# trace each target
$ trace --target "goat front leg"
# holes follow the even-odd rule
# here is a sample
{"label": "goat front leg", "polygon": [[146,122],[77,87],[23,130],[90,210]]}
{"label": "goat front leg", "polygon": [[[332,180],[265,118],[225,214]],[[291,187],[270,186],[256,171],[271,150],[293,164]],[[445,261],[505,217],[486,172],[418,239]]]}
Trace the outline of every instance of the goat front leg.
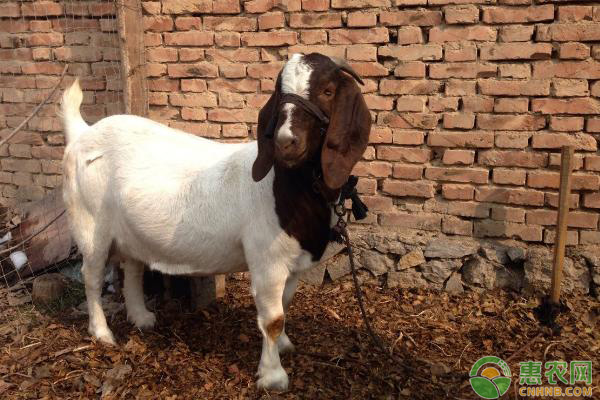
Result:
{"label": "goat front leg", "polygon": [[138,329],[146,329],[153,328],[156,321],[155,314],[147,310],[144,299],[143,282],[144,267],[142,263],[134,259],[127,258],[120,264],[124,271],[124,283],[123,287],[126,307],[128,320],[135,324]]}
{"label": "goat front leg", "polygon": [[[295,275],[290,275],[286,281],[282,299],[285,312],[286,316],[288,311],[289,305],[293,297],[297,287],[298,283],[298,277]],[[293,352],[295,349],[295,347],[287,335],[284,327],[282,332],[277,341],[278,348],[280,353]]]}
{"label": "goat front leg", "polygon": [[283,331],[285,318],[283,304],[283,297],[288,271],[284,266],[270,266],[252,274],[252,292],[258,312],[258,325],[263,337],[262,352],[257,374],[259,378],[256,386],[261,389],[287,390],[288,384],[288,377],[280,362],[278,340]]}

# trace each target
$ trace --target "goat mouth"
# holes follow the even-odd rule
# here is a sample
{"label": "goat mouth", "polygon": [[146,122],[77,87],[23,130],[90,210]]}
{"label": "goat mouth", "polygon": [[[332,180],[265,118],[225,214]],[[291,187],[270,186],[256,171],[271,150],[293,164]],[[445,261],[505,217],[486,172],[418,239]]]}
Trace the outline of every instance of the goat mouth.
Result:
{"label": "goat mouth", "polygon": [[304,151],[299,154],[283,155],[279,155],[276,157],[281,164],[289,168],[297,166],[304,161],[307,157],[308,153],[308,149],[304,149]]}

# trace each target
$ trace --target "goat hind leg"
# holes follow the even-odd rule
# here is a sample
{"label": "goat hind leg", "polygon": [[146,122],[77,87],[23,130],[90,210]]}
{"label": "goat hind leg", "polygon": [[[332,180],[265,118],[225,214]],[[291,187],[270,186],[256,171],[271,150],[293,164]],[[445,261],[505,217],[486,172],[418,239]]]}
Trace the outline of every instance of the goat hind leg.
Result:
{"label": "goat hind leg", "polygon": [[124,271],[124,283],[123,288],[127,313],[128,320],[132,322],[138,329],[148,329],[153,328],[156,321],[155,314],[147,310],[144,300],[143,283],[143,279],[144,267],[142,263],[136,260],[127,258],[120,263]]}
{"label": "goat hind leg", "polygon": [[102,288],[104,283],[104,273],[106,257],[84,256],[83,260],[82,273],[84,278],[89,318],[89,325],[88,330],[91,335],[101,341],[110,344],[115,344],[115,340],[113,335],[107,324],[105,315],[102,308],[101,297]]}

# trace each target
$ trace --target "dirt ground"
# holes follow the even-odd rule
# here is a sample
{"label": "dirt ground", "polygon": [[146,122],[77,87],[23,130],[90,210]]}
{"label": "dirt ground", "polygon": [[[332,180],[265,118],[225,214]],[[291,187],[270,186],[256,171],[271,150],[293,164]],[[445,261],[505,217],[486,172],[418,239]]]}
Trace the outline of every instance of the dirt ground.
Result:
{"label": "dirt ground", "polygon": [[[190,313],[174,302],[158,308],[158,324],[154,331],[140,332],[127,322],[124,311],[117,312],[109,322],[119,343],[118,348],[93,342],[87,334],[87,316],[66,305],[51,310],[30,305],[8,306],[6,290],[0,290],[0,399],[86,399],[90,398],[147,399],[368,399],[477,399],[468,382],[468,371],[476,360],[485,355],[495,355],[507,361],[513,373],[513,386],[504,398],[516,398],[518,362],[528,360],[594,360],[596,370],[600,356],[600,303],[587,296],[566,298],[568,310],[558,318],[563,328],[559,336],[550,336],[548,331],[540,328],[533,313],[537,301],[512,293],[499,291],[481,294],[469,292],[459,296],[415,290],[382,289],[370,284],[365,287],[369,312],[375,328],[382,336],[390,352],[405,360],[401,365],[391,361],[377,350],[369,340],[360,317],[351,282],[347,280],[316,287],[301,285],[290,309],[286,329],[298,352],[282,355],[282,363],[290,377],[290,390],[285,393],[257,392],[254,375],[260,355],[261,339],[255,321],[255,311],[246,278],[228,278],[226,297],[202,312]],[[594,372],[593,394],[598,397],[600,372]]]}

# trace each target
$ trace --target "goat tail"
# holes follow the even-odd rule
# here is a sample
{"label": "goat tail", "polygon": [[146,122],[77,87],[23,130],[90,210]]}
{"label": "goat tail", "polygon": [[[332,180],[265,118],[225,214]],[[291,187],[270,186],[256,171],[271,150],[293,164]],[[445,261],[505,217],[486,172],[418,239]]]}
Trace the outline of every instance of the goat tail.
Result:
{"label": "goat tail", "polygon": [[83,94],[77,77],[73,84],[65,90],[62,98],[61,109],[60,113],[62,118],[66,136],[67,143],[70,143],[76,140],[89,126],[83,119],[80,112],[80,108],[83,98]]}

